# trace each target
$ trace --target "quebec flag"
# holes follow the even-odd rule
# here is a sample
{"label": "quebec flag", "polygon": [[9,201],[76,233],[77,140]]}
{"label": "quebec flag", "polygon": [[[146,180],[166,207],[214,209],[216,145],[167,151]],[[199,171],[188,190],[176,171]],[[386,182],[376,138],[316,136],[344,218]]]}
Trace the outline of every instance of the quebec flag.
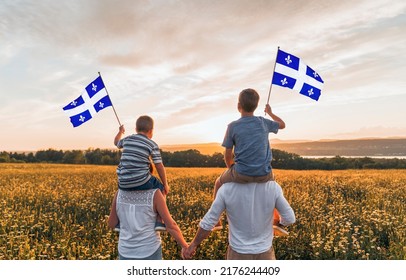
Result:
{"label": "quebec flag", "polygon": [[272,84],[279,85],[277,86],[287,87],[296,91],[317,101],[319,99],[324,82],[318,74],[318,73],[308,66],[299,58],[293,55],[278,49],[276,61],[274,74],[272,80]]}
{"label": "quebec flag", "polygon": [[80,96],[64,107],[63,106],[63,110],[69,115],[73,127],[76,127],[88,121],[97,113],[107,107],[112,106],[111,101],[106,91],[100,91],[105,88],[103,81],[100,75],[98,78],[97,78],[87,86],[85,92]]}

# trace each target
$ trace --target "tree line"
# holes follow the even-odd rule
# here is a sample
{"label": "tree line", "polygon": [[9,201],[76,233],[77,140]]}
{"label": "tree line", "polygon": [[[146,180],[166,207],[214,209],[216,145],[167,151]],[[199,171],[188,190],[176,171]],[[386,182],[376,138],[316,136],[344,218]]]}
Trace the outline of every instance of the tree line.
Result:
{"label": "tree line", "polygon": [[[400,159],[396,158],[390,159],[379,159],[367,157],[359,158],[347,158],[339,156],[331,158],[322,158],[314,159],[304,158],[296,154],[276,149],[272,149],[273,157],[272,164],[273,168],[280,169],[311,170],[317,169],[324,170],[359,169],[406,169],[406,159]],[[51,163],[74,164],[113,165],[118,165],[121,157],[121,150],[100,149],[77,150],[70,150],[66,151],[50,149],[27,153],[7,152],[6,151],[0,152],[0,163]],[[162,158],[165,166],[170,167],[225,167],[223,156],[220,152],[209,155],[201,154],[198,150],[190,149],[192,150],[169,152],[161,151]]]}

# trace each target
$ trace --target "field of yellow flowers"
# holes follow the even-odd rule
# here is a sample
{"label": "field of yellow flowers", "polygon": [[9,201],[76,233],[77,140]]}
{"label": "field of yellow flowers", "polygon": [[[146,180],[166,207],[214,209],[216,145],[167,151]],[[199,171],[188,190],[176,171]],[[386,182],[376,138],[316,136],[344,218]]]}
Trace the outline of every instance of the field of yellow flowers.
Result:
{"label": "field of yellow flowers", "polygon": [[[296,171],[276,170],[276,179],[283,189],[286,197],[295,211],[297,223],[289,227],[290,236],[277,238],[274,242],[277,259],[406,259],[406,171],[400,170]],[[68,165],[44,164],[0,164],[0,260],[33,259],[116,259],[118,234],[106,227],[106,217],[109,213],[112,197],[117,188],[117,180],[114,166]],[[167,199],[169,209],[182,230],[187,241],[191,241],[196,231],[199,222],[211,204],[213,181],[223,170],[216,168],[167,168],[167,172],[171,191]],[[215,232],[201,245],[196,254],[197,259],[224,259],[227,246],[227,226],[223,231]],[[164,259],[180,259],[180,249],[168,233],[162,233]]]}

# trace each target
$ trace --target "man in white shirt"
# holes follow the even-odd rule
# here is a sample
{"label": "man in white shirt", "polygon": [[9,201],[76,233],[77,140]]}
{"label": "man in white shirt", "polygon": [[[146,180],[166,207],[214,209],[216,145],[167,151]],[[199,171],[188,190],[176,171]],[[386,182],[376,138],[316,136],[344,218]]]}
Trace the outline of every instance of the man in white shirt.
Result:
{"label": "man in white shirt", "polygon": [[275,259],[272,243],[274,234],[273,229],[274,209],[278,209],[280,216],[280,225],[287,226],[295,222],[295,216],[293,210],[283,195],[281,187],[274,181],[269,181],[265,183],[250,183],[246,184],[230,183],[226,183],[220,188],[214,201],[209,210],[199,224],[199,228],[194,238],[189,247],[184,253],[183,257],[188,259],[192,257],[195,252],[198,245],[209,235],[219,219],[223,211],[226,211],[229,227],[229,244],[227,252],[227,259],[242,259],[246,260],[269,259]]}

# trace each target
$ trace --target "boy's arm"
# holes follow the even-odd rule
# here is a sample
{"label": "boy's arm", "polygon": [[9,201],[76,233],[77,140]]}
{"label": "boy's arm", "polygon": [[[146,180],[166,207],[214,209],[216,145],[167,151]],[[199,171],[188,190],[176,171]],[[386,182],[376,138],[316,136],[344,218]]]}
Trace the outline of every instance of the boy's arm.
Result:
{"label": "boy's arm", "polygon": [[284,129],[286,126],[284,121],[279,117],[273,113],[271,108],[269,104],[267,104],[265,110],[265,111],[273,120],[279,124],[279,129]]}
{"label": "boy's arm", "polygon": [[118,143],[122,136],[125,132],[124,124],[123,126],[122,124],[119,128],[119,132],[117,134],[114,139],[114,144],[116,147]]}
{"label": "boy's arm", "polygon": [[156,162],[155,167],[162,182],[164,186],[164,194],[166,195],[168,194],[170,189],[168,183],[167,184],[166,172],[165,168],[162,162],[161,163],[157,163]]}
{"label": "boy's arm", "polygon": [[224,160],[226,164],[227,168],[230,168],[234,162],[233,155],[233,149],[231,148],[226,148],[224,154]]}

